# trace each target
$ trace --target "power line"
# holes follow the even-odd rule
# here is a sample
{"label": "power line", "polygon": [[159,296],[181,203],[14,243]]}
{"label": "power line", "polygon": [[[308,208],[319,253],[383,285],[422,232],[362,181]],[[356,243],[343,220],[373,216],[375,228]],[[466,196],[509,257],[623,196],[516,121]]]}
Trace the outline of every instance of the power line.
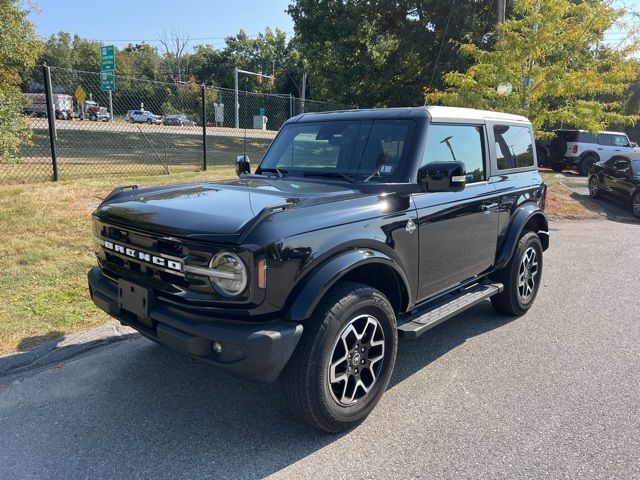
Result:
{"label": "power line", "polygon": [[[161,39],[156,38],[152,39],[95,39],[96,41],[103,42],[138,42],[155,43],[159,43]],[[235,38],[235,35],[227,35],[229,36],[207,37],[199,37],[189,38],[188,41],[196,41],[219,40],[225,40],[229,38]],[[248,38],[256,38],[263,34],[262,32],[258,34],[248,35],[244,34]],[[290,35],[295,32],[290,31],[285,33],[284,31],[285,35]]]}

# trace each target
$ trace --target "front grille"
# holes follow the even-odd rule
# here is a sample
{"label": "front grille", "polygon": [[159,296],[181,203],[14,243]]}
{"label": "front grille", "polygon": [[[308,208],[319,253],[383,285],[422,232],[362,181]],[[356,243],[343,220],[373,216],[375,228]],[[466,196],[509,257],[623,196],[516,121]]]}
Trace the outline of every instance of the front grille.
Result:
{"label": "front grille", "polygon": [[167,258],[173,258],[183,263],[189,260],[189,265],[207,266],[213,252],[194,250],[178,239],[170,238],[158,238],[148,234],[125,229],[119,227],[98,222],[94,231],[97,237],[96,242],[96,252],[99,264],[102,269],[109,272],[109,276],[113,279],[125,278],[145,284],[169,294],[179,294],[186,291],[198,292],[211,295],[215,294],[209,279],[194,275],[187,275],[183,272],[172,272],[165,268],[132,258],[122,253],[110,251],[103,247],[101,242],[110,241],[150,254],[157,254]]}

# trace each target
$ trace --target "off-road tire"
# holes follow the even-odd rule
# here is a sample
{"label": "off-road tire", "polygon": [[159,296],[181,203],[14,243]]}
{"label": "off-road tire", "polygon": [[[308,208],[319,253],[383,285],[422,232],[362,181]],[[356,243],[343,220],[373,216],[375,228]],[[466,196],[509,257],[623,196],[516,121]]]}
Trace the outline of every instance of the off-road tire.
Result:
{"label": "off-road tire", "polygon": [[555,162],[553,162],[552,164],[551,162],[551,167],[554,172],[562,172],[564,169],[564,164]]}
{"label": "off-road tire", "polygon": [[[397,330],[395,313],[388,299],[379,291],[367,285],[349,281],[342,281],[332,288],[321,301],[311,318],[305,321],[303,335],[292,357],[283,371],[282,378],[285,394],[294,412],[309,425],[327,432],[338,432],[347,430],[361,423],[375,407],[386,389],[394,367],[397,350]],[[346,406],[340,404],[332,393],[329,372],[336,346],[347,326],[357,317],[369,314],[379,321],[379,326],[384,334],[384,353],[379,373],[367,393],[356,403]]]}
{"label": "off-road tire", "polygon": [[640,190],[633,195],[632,200],[632,211],[635,217],[640,218]]}
{"label": "off-road tire", "polygon": [[578,165],[577,170],[580,175],[585,176],[589,175],[589,172],[593,164],[595,164],[598,160],[596,156],[592,154],[586,154],[582,159]]}
{"label": "off-road tire", "polygon": [[[527,312],[533,304],[538,291],[542,276],[542,269],[543,265],[542,256],[542,246],[538,235],[534,232],[527,231],[523,234],[518,242],[514,253],[508,264],[493,275],[493,278],[504,285],[504,290],[499,294],[492,296],[491,299],[494,308],[503,313],[520,316]],[[519,290],[519,282],[520,270],[525,254],[529,249],[533,249],[535,253],[538,264],[537,278],[535,278],[535,285],[529,297],[523,299]]]}

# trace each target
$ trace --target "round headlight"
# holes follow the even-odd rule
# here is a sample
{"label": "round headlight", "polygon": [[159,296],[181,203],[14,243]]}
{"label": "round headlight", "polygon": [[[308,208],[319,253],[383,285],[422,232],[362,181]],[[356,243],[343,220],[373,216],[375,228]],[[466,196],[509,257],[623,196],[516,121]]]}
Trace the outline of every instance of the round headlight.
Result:
{"label": "round headlight", "polygon": [[233,297],[238,295],[243,292],[247,285],[247,270],[242,260],[236,254],[228,252],[221,252],[214,256],[210,263],[210,267],[220,273],[212,275],[211,280],[216,290],[222,295],[228,297]]}

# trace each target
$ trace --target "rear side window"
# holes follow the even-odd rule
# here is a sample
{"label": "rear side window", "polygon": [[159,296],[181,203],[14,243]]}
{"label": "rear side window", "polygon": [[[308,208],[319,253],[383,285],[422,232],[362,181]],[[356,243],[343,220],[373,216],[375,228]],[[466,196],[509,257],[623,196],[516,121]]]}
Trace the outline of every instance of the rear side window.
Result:
{"label": "rear side window", "polygon": [[555,132],[557,137],[566,142],[592,143],[597,143],[595,135],[588,132],[581,131],[575,130],[557,130]]}
{"label": "rear side window", "polygon": [[494,130],[495,146],[496,150],[497,164],[499,170],[527,167],[532,167],[534,164],[532,138],[530,127],[507,125],[495,125]]}
{"label": "rear side window", "polygon": [[607,146],[611,146],[612,144],[612,140],[611,135],[605,134],[598,134],[598,143],[601,145]]}
{"label": "rear side window", "polygon": [[422,165],[433,162],[442,161],[461,161],[465,163],[467,183],[481,182],[486,179],[484,156],[483,133],[483,127],[468,125],[456,125],[430,124],[429,131]]}

